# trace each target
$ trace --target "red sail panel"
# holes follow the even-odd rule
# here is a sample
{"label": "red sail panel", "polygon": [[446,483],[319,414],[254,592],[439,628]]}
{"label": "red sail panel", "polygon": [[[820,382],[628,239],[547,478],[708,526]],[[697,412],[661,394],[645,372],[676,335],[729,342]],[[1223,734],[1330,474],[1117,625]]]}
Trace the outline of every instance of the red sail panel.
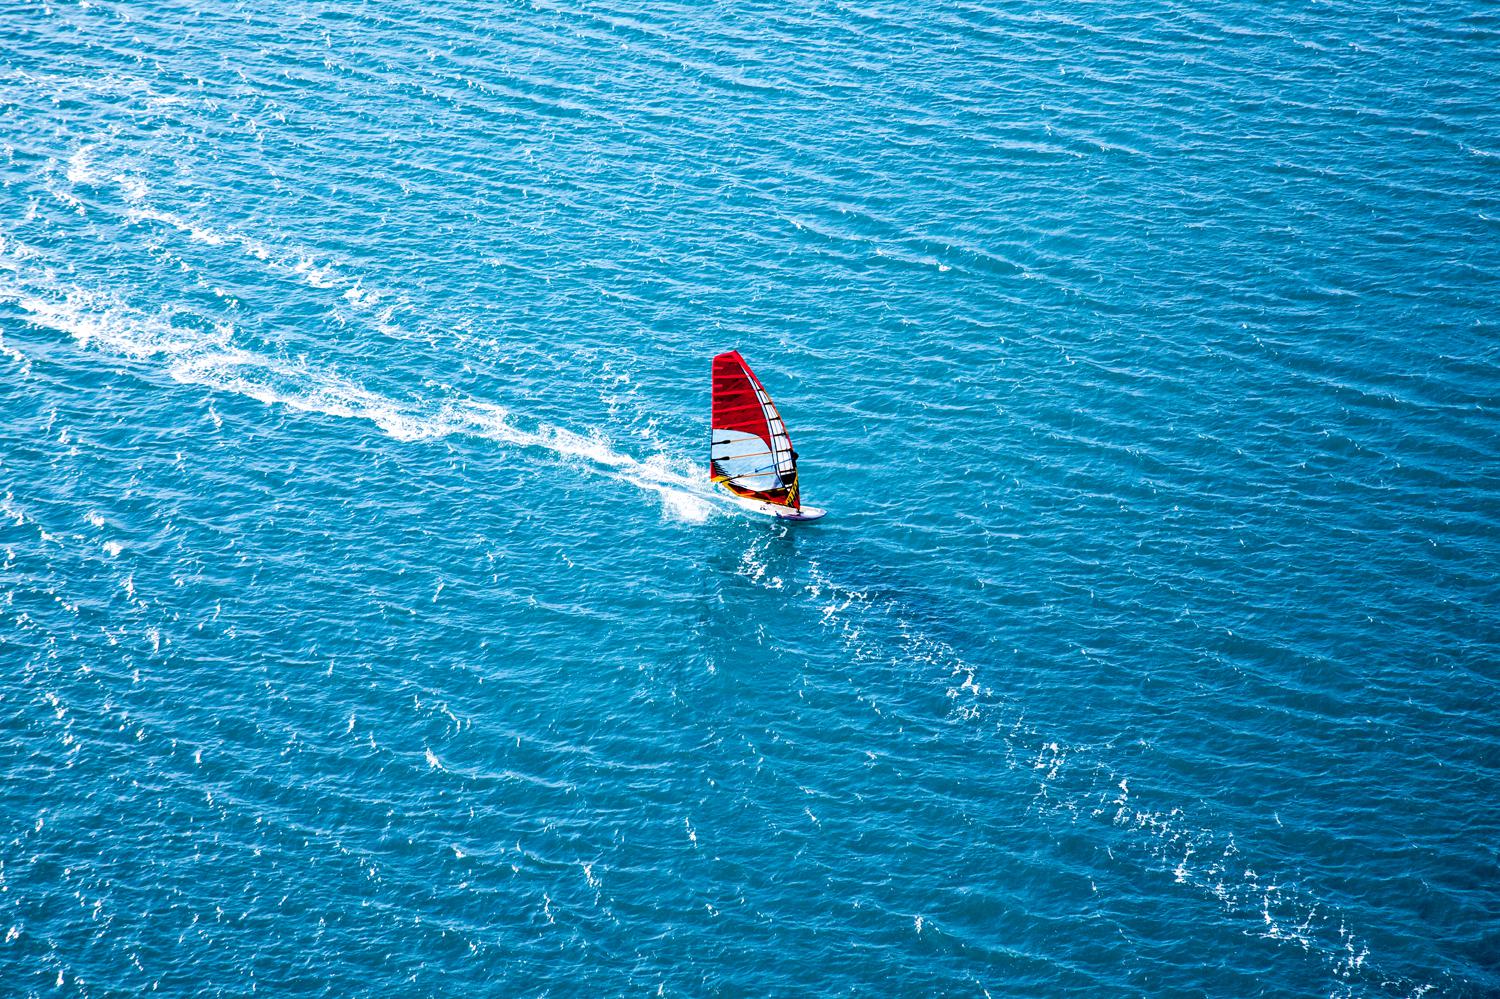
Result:
{"label": "red sail panel", "polygon": [[795,455],[783,421],[762,384],[736,350],[716,355],[712,365],[712,418],[710,464],[710,478],[734,494],[772,504],[800,508]]}
{"label": "red sail panel", "polygon": [[718,354],[712,361],[712,427],[730,430],[738,430],[753,433],[761,437],[769,449],[771,443],[768,422],[759,401],[756,389],[758,382],[737,350]]}

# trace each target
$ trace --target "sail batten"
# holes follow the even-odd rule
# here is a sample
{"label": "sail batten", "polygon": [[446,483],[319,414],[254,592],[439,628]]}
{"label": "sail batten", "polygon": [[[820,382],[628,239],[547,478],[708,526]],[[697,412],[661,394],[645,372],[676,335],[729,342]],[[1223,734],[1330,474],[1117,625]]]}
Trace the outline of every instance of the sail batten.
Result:
{"label": "sail batten", "polygon": [[710,479],[736,495],[774,505],[801,509],[795,455],[786,426],[765,388],[736,350],[718,354],[712,361],[712,408],[710,464]]}

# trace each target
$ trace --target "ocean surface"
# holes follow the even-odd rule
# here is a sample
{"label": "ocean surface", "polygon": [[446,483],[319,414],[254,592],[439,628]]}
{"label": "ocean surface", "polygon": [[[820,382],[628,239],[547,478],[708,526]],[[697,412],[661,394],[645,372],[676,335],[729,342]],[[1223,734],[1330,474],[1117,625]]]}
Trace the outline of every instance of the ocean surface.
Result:
{"label": "ocean surface", "polygon": [[[7,996],[1391,996],[1500,996],[1500,8],[1476,1],[1138,0],[1026,3],[367,0],[88,0],[0,4],[0,994]],[[710,356],[740,349],[778,402],[800,454],[804,499],[831,511],[819,524],[783,525],[734,509],[706,484]]]}

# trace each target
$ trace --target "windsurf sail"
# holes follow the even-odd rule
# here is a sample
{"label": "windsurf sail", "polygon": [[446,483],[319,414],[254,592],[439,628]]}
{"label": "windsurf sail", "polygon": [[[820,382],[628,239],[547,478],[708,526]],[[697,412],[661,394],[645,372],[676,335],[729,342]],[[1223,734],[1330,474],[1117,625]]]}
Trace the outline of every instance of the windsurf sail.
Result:
{"label": "windsurf sail", "polygon": [[736,350],[714,356],[712,364],[712,407],[710,465],[710,480],[737,496],[796,510],[801,508],[796,465],[797,456],[780,415],[758,378]]}

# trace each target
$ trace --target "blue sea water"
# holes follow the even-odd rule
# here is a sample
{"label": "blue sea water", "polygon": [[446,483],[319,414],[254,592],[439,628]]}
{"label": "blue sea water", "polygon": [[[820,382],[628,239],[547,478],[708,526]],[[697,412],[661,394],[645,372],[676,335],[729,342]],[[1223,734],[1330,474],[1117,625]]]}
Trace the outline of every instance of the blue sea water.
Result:
{"label": "blue sea water", "polygon": [[[0,995],[28,996],[1484,996],[1500,990],[1500,15],[1474,0],[1387,3],[1140,0],[990,4],[401,0],[86,0],[0,5]],[[832,512],[818,525],[778,525],[726,506],[706,486],[708,358],[738,347],[777,399],[799,448],[805,499]]]}

